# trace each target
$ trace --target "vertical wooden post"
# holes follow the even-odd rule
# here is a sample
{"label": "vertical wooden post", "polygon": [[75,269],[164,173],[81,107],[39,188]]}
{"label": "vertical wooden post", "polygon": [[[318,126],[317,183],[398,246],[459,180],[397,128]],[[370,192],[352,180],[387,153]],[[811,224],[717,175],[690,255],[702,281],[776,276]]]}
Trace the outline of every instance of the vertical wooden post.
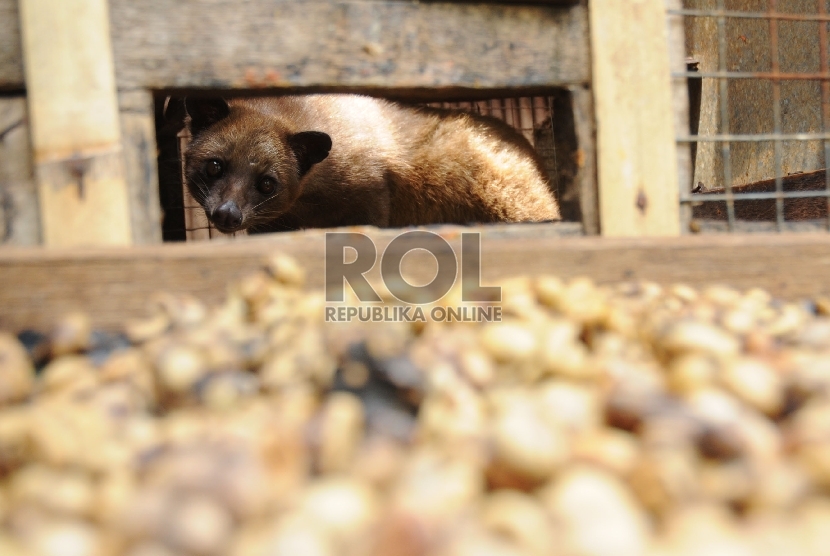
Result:
{"label": "vertical wooden post", "polygon": [[[672,15],[667,18],[670,68],[671,72],[683,72],[687,70],[684,16]],[[686,78],[672,78],[671,83],[673,99],[674,125],[677,135],[686,135],[690,130],[690,94],[689,83]],[[688,143],[676,144],[678,184],[678,192],[682,192],[687,195],[691,195],[693,167],[692,145]],[[680,206],[679,218],[681,233],[691,233],[689,226],[692,214],[691,204],[685,203]],[[681,0],[663,0],[667,9],[682,9],[683,5]]]}
{"label": "vertical wooden post", "polygon": [[680,233],[678,179],[665,0],[590,0],[590,12],[594,94],[597,134],[600,222],[602,234],[608,236],[672,236]]}
{"label": "vertical wooden post", "polygon": [[36,179],[38,186],[43,242],[52,246],[88,244],[130,244],[132,237],[114,75],[107,0],[19,0],[24,52],[24,61]]}
{"label": "vertical wooden post", "polygon": [[592,94],[590,90],[583,87],[571,87],[572,108],[574,115],[574,124],[577,146],[577,166],[578,172],[576,176],[579,189],[579,201],[583,230],[586,235],[598,235],[600,231],[598,200],[596,133]]}
{"label": "vertical wooden post", "polygon": [[26,100],[23,96],[0,98],[0,245],[38,245],[40,241],[40,233],[37,192],[33,174]]}
{"label": "vertical wooden post", "polygon": [[129,196],[130,218],[133,242],[137,244],[147,244],[160,243],[162,239],[162,220],[159,190],[156,137],[153,94],[146,90],[119,91],[118,100],[120,115],[121,141],[123,146],[126,178]]}

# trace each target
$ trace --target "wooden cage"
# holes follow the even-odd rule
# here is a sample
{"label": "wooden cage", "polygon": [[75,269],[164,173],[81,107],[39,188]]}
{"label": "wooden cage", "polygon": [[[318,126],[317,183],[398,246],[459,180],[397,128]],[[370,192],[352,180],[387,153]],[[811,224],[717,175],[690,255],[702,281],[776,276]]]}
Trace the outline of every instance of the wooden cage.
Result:
{"label": "wooden cage", "polygon": [[[263,254],[278,249],[295,255],[309,268],[312,286],[322,286],[323,232],[318,230],[198,244],[162,245],[155,120],[156,98],[169,94],[349,91],[428,102],[566,93],[572,111],[577,149],[580,225],[514,225],[481,227],[485,257],[499,264],[483,265],[483,279],[492,280],[516,273],[554,273],[564,276],[588,275],[601,282],[634,279],[701,284],[723,282],[743,287],[762,286],[786,298],[825,293],[830,266],[828,235],[695,237],[681,234],[679,192],[690,183],[689,149],[678,149],[675,138],[688,119],[686,80],[670,76],[685,69],[681,24],[666,14],[680,3],[674,0],[581,0],[445,2],[322,0],[184,0],[170,3],[156,0],[0,0],[0,328],[45,327],[59,313],[80,308],[89,312],[98,326],[113,327],[127,316],[144,313],[146,296],[157,290],[194,293],[209,301],[221,298],[226,283],[258,265]],[[367,229],[382,248],[397,232]],[[460,227],[441,227],[438,231],[457,244]]]}

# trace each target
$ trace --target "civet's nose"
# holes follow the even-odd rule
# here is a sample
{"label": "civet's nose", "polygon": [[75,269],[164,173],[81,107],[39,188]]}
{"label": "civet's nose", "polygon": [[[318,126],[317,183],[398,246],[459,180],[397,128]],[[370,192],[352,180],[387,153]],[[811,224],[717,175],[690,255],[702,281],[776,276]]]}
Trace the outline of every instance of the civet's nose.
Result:
{"label": "civet's nose", "polygon": [[214,210],[211,216],[211,220],[222,230],[228,230],[232,231],[237,229],[241,226],[243,217],[240,209],[234,201],[230,200],[224,203]]}

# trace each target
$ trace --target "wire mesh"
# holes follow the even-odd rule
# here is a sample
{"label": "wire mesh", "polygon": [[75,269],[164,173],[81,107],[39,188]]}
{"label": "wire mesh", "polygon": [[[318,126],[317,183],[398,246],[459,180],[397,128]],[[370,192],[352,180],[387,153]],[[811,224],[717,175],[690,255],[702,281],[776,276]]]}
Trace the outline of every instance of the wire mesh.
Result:
{"label": "wire mesh", "polygon": [[681,185],[680,202],[692,208],[681,213],[687,215],[686,229],[693,231],[782,231],[829,228],[830,182],[830,74],[827,27],[830,22],[826,0],[683,0],[682,6],[668,9],[669,17],[681,17],[686,35],[687,71],[674,73],[672,77],[688,79],[691,119],[689,132],[676,137],[680,145],[692,145],[692,181]]}

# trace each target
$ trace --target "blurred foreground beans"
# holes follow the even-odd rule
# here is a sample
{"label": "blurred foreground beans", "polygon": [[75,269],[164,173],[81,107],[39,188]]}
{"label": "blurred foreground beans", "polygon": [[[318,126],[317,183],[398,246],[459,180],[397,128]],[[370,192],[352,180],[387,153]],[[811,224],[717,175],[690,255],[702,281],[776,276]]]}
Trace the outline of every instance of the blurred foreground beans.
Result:
{"label": "blurred foreground beans", "polygon": [[[586,279],[518,278],[503,282],[502,322],[325,323],[324,295],[303,290],[304,272],[294,261],[277,255],[258,272],[230,286],[226,303],[212,309],[191,298],[161,295],[149,301],[147,318],[125,323],[121,335],[94,331],[87,315],[72,313],[42,333],[0,334],[0,556],[521,556],[822,555],[830,548],[830,320],[827,301],[784,303],[759,290],[705,289],[644,283],[598,286]],[[457,303],[459,292],[452,291],[441,303]]]}

